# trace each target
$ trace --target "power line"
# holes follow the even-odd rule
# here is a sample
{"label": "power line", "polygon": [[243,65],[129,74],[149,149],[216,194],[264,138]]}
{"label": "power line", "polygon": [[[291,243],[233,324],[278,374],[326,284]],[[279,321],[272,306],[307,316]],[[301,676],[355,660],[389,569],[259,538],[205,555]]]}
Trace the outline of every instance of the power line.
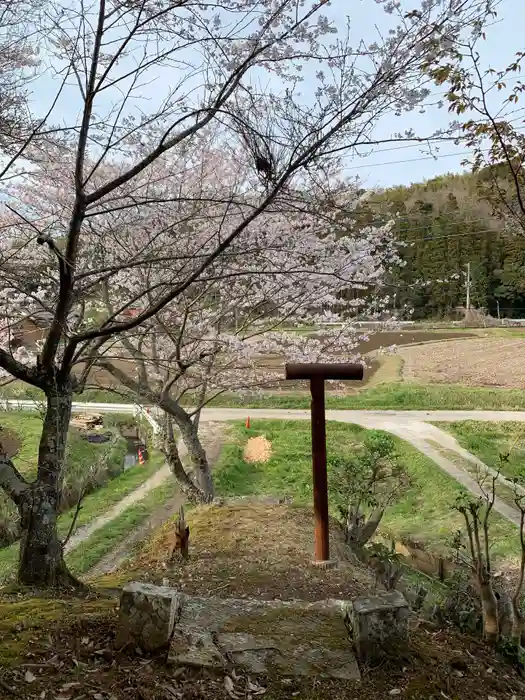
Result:
{"label": "power line", "polygon": [[431,236],[409,241],[406,243],[414,243],[418,242],[440,240],[452,238],[459,238],[465,236],[472,236],[489,233],[499,235],[505,235],[502,231],[495,229],[490,229],[486,228],[488,229],[483,229],[465,232],[461,232],[456,234],[447,234],[436,236]]}
{"label": "power line", "polygon": [[[437,160],[449,157],[454,157],[471,154],[475,152],[474,150],[469,150],[460,152],[436,155],[437,156],[425,156],[416,158],[399,160],[397,161],[390,161],[379,163],[374,163],[355,166],[344,167],[343,170],[359,170],[367,168],[398,164],[402,164],[412,162],[417,162],[431,160]],[[478,149],[482,152],[487,152],[492,149]]]}
{"label": "power line", "polygon": [[[415,143],[411,143],[375,150],[369,155],[374,155],[378,153],[383,153],[400,150],[404,150],[408,148],[421,148],[432,143],[441,143],[445,141],[460,141],[466,138],[465,136],[437,136],[426,139],[422,139]],[[520,112],[524,112],[524,115],[511,120],[506,120],[508,124],[520,121],[525,121],[525,107],[515,110],[512,113]],[[354,148],[365,148],[367,144],[360,144]],[[525,126],[520,129],[515,129],[515,131],[520,131],[525,130]],[[368,157],[370,156],[364,155],[362,157]],[[373,146],[372,142],[369,146]]]}
{"label": "power line", "polygon": [[[398,217],[392,216],[389,217],[385,216],[369,222],[357,222],[361,227],[374,226],[382,226],[386,224],[387,220],[393,220],[395,224],[403,223],[406,219],[402,216]],[[503,232],[497,229],[478,229],[471,232],[466,232],[446,234],[434,237],[435,239],[468,235],[473,235],[478,233],[491,232],[503,234]],[[462,225],[461,226],[477,225],[481,224],[486,225],[486,218],[478,219],[459,219],[450,222],[450,226]],[[408,233],[420,231],[431,228],[431,226],[420,225],[409,228],[403,228],[399,233]],[[428,239],[416,239],[415,241]]]}

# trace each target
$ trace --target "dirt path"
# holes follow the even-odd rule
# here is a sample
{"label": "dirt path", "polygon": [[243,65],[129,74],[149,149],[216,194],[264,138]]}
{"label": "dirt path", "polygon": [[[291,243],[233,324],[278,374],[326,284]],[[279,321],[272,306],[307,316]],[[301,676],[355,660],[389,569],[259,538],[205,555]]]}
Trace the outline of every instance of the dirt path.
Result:
{"label": "dirt path", "polygon": [[[154,531],[162,526],[165,522],[173,517],[184,502],[183,494],[178,493],[177,495],[151,513],[150,517],[140,526],[126,537],[118,546],[99,561],[89,572],[90,578],[106,574],[118,568],[130,555],[133,549]],[[220,455],[224,425],[213,423],[206,423],[202,429],[201,439],[208,455],[210,466],[214,465]],[[183,461],[187,454],[185,446],[181,443],[179,449]],[[170,469],[166,466],[161,469],[167,469],[167,476],[171,476]],[[142,493],[133,503],[144,497]],[[132,504],[127,503],[123,510]],[[127,499],[123,499],[118,505]]]}
{"label": "dirt path", "polygon": [[159,470],[136,489],[125,497],[111,508],[95,519],[88,524],[78,529],[68,542],[65,548],[66,553],[75,548],[87,539],[94,533],[120,515],[124,511],[132,505],[140,501],[151,491],[162,484],[170,475],[170,470],[168,466],[164,465]]}

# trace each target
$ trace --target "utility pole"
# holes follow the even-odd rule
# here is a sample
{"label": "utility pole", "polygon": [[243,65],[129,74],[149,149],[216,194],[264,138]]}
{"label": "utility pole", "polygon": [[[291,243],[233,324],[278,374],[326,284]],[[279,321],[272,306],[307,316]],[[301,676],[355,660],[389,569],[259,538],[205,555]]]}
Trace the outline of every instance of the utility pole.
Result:
{"label": "utility pole", "polygon": [[471,277],[471,265],[469,261],[467,264],[466,292],[466,310],[469,311],[470,309],[470,299]]}

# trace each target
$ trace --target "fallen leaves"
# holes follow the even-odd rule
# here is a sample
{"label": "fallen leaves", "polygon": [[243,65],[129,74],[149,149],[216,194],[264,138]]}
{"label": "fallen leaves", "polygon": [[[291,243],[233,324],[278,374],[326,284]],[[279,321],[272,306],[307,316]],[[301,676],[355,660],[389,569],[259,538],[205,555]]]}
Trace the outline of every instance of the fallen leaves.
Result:
{"label": "fallen leaves", "polygon": [[230,698],[236,700],[240,698],[245,698],[248,700],[252,700],[252,698],[261,696],[266,692],[266,688],[256,683],[252,682],[249,677],[238,676],[233,669],[232,674],[233,678],[237,681],[237,687],[235,684],[233,679],[228,675],[224,677],[224,686],[226,691]]}

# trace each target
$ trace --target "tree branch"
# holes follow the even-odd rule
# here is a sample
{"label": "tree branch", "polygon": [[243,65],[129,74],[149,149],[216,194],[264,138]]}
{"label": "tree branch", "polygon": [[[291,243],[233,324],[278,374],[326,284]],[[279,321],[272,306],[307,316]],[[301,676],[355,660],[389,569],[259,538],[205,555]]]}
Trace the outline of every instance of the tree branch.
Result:
{"label": "tree branch", "polygon": [[16,468],[11,460],[4,454],[0,454],[0,486],[16,505],[20,505],[23,493],[29,488],[29,484]]}

